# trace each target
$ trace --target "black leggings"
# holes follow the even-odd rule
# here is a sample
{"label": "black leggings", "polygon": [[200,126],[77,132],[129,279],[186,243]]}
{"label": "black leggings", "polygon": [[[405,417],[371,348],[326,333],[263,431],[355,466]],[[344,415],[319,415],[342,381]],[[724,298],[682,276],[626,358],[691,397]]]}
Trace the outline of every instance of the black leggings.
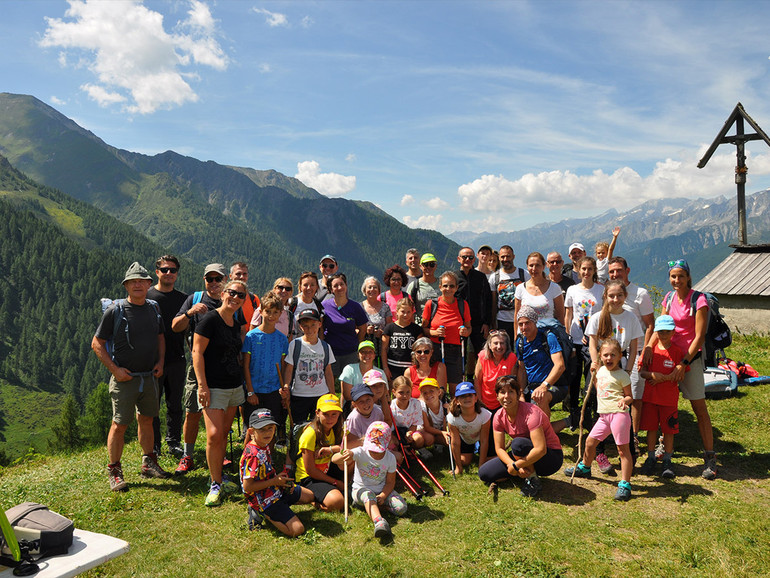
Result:
{"label": "black leggings", "polygon": [[[501,480],[515,478],[508,471],[506,466],[499,457],[495,457],[482,465],[479,469],[478,474],[480,479],[486,483],[496,482]],[[563,453],[561,449],[557,449],[547,448],[546,454],[534,464],[535,473],[539,476],[548,476],[553,474],[560,470],[563,463]],[[533,444],[529,438],[520,437],[513,440],[509,454],[513,459],[524,459],[530,452],[533,448]]]}

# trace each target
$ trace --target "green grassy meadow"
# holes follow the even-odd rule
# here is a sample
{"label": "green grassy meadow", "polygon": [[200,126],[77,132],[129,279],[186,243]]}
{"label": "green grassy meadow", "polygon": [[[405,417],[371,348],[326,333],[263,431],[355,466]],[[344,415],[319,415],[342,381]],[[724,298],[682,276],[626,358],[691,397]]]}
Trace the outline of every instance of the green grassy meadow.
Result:
{"label": "green grassy meadow", "polygon": [[[131,543],[129,553],[90,572],[95,576],[537,576],[767,576],[770,565],[770,521],[765,513],[770,503],[770,427],[770,384],[740,388],[736,397],[709,401],[720,467],[717,480],[703,481],[700,437],[688,403],[680,403],[681,433],[677,436],[674,462],[678,477],[672,481],[638,475],[632,477],[633,499],[626,503],[613,502],[618,476],[602,476],[595,468],[592,480],[570,480],[561,473],[543,479],[543,490],[536,499],[523,498],[514,484],[501,484],[496,497],[477,479],[476,468],[453,481],[445,454],[427,461],[451,495],[435,494],[418,502],[409,495],[409,512],[403,520],[390,518],[395,538],[385,544],[374,538],[370,520],[361,510],[353,509],[347,525],[342,514],[323,513],[305,505],[293,508],[308,529],[299,539],[288,540],[270,527],[250,533],[246,528],[246,505],[240,496],[230,497],[217,509],[203,507],[208,481],[206,470],[201,468],[181,479],[147,481],[139,477],[140,451],[135,441],[126,447],[123,463],[130,492],[110,493],[105,472],[106,450],[102,447],[71,455],[33,457],[0,472],[0,505],[4,508],[26,500],[39,501],[75,520],[76,527],[117,536]],[[770,374],[769,337],[737,336],[729,355],[753,365],[762,374]],[[577,434],[561,433],[568,466],[573,463]],[[196,463],[204,463],[203,436],[199,438]],[[161,465],[172,470],[177,461],[163,455]],[[611,449],[610,460],[617,465],[617,458]]]}

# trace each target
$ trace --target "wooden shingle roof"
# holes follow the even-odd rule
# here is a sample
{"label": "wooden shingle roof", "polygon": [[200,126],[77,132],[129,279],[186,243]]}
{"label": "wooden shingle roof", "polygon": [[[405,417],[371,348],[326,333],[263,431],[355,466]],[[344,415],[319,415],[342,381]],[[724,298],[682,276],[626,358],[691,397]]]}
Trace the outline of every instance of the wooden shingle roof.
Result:
{"label": "wooden shingle roof", "polygon": [[736,247],[735,252],[730,255],[694,286],[696,290],[719,294],[755,296],[770,296],[770,245],[753,245],[755,246]]}

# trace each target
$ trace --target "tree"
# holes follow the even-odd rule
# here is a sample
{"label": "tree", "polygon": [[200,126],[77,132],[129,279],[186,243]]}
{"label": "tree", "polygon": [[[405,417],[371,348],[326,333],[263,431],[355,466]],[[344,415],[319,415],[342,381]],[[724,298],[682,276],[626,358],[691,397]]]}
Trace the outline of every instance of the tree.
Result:
{"label": "tree", "polygon": [[74,396],[70,394],[66,396],[58,421],[52,426],[56,439],[56,447],[52,449],[67,450],[75,449],[81,445],[81,437],[78,425],[78,421],[80,414],[78,406]]}
{"label": "tree", "polygon": [[83,437],[89,444],[100,445],[106,443],[107,437],[112,421],[112,413],[111,402],[108,385],[102,381],[91,392],[88,396],[86,402],[84,415],[81,421]]}

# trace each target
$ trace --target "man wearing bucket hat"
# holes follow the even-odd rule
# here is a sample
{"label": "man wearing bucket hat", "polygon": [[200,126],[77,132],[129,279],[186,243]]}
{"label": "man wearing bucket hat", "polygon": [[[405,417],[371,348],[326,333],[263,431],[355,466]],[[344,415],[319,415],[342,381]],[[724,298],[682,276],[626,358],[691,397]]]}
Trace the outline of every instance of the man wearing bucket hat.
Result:
{"label": "man wearing bucket hat", "polygon": [[[437,260],[435,256],[431,253],[424,253],[420,259],[420,268],[422,271],[422,277],[410,283],[406,290],[407,293],[415,304],[416,312],[422,312],[427,302],[434,298],[438,298],[440,294],[439,285],[439,280],[436,276]],[[415,322],[421,325],[421,320],[419,314],[415,316]]]}
{"label": "man wearing bucket hat", "polygon": [[128,294],[126,299],[117,300],[106,308],[92,341],[92,349],[100,361],[111,373],[109,388],[112,404],[113,415],[107,443],[109,458],[108,470],[110,486],[113,491],[124,491],[128,488],[123,476],[121,462],[126,430],[136,414],[138,425],[138,439],[143,452],[141,475],[146,477],[165,478],[169,476],[158,464],[156,455],[153,450],[154,437],[152,424],[153,418],[157,416],[159,407],[157,378],[163,374],[165,351],[164,326],[157,303],[147,300],[147,292],[152,284],[152,277],[137,261],[128,268],[122,282]]}

